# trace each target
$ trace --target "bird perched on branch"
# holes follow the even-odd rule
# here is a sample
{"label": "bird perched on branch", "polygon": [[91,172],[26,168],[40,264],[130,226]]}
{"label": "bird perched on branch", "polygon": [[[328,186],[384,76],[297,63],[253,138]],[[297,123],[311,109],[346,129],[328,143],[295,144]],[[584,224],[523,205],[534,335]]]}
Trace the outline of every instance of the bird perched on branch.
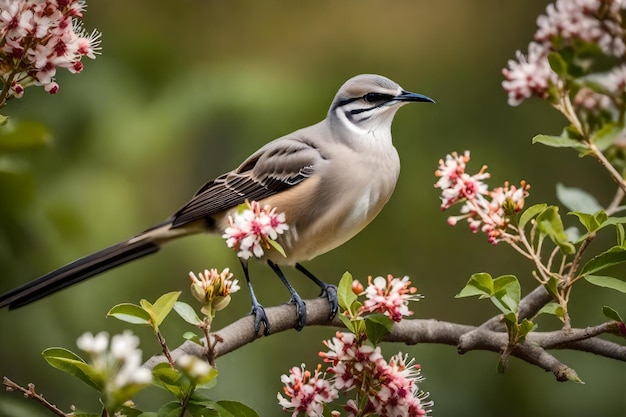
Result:
{"label": "bird perched on branch", "polygon": [[[435,102],[428,97],[403,90],[397,83],[379,75],[364,74],[353,77],[344,83],[335,96],[325,119],[318,123],[301,129],[269,142],[251,155],[236,168],[204,184],[190,201],[165,221],[127,240],[77,260],[0,296],[0,307],[18,308],[115,267],[156,252],[167,242],[196,233],[224,233],[228,225],[228,217],[235,214],[238,206],[246,201],[255,201],[264,206],[269,206],[284,214],[288,229],[276,239],[285,251],[284,255],[275,250],[268,250],[259,258],[268,264],[291,293],[291,302],[296,305],[297,329],[302,329],[306,320],[306,307],[281,270],[280,265],[293,266],[315,282],[329,300],[332,318],[338,310],[336,287],[320,280],[302,266],[300,262],[312,259],[345,243],[373,220],[390,198],[396,184],[400,168],[399,156],[392,143],[391,126],[396,111],[406,103]],[[247,260],[240,258],[251,295],[256,332],[263,325],[265,334],[269,334],[270,326],[263,308],[256,299],[249,276]]]}

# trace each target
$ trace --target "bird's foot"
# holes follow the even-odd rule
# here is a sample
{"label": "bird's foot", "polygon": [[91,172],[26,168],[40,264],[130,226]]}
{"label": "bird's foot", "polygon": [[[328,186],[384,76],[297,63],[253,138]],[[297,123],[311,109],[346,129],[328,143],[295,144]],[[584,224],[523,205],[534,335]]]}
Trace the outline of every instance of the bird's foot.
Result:
{"label": "bird's foot", "polygon": [[296,294],[294,294],[288,304],[294,304],[296,308],[296,313],[297,323],[295,329],[300,332],[304,327],[306,323],[307,313],[306,305],[300,296]]}
{"label": "bird's foot", "polygon": [[336,315],[338,311],[338,306],[337,285],[322,283],[322,290],[320,296],[323,297],[327,297],[330,309],[329,320],[332,320]]}
{"label": "bird's foot", "polygon": [[253,305],[250,314],[254,316],[254,323],[255,335],[256,333],[258,336],[262,323],[264,327],[263,335],[267,337],[270,333],[270,324],[264,308],[261,304],[257,303]]}

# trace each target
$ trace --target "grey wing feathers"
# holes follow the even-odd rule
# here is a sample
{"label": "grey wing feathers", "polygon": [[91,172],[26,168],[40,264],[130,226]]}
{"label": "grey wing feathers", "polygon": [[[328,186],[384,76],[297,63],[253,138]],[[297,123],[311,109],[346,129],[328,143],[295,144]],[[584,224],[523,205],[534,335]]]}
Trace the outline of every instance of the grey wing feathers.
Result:
{"label": "grey wing feathers", "polygon": [[202,186],[196,193],[190,202],[172,216],[172,227],[178,227],[194,221],[234,207],[248,200],[260,200],[299,184],[314,173],[317,165],[323,158],[315,147],[308,142],[297,138],[282,138],[269,143],[247,159],[236,170],[226,173]]}

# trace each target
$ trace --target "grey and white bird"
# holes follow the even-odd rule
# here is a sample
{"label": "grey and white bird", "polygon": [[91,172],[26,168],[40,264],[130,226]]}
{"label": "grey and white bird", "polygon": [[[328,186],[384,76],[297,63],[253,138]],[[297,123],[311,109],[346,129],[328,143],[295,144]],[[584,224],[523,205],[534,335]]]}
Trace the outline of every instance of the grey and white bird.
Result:
{"label": "grey and white bird", "polygon": [[[427,96],[406,91],[390,79],[379,75],[363,74],[351,78],[342,85],[335,96],[325,119],[318,123],[271,141],[255,152],[236,168],[204,184],[188,202],[164,222],[122,242],[77,260],[0,296],[0,307],[18,308],[115,267],[156,252],[169,241],[197,233],[222,234],[228,225],[228,216],[234,214],[240,204],[246,201],[257,201],[263,206],[268,205],[285,214],[289,230],[276,239],[285,251],[286,257],[273,250],[267,251],[263,258],[288,288],[298,316],[298,330],[305,325],[307,307],[287,280],[279,265],[293,266],[315,282],[329,299],[332,318],[337,310],[336,287],[321,281],[302,266],[301,262],[310,260],[343,244],[354,236],[376,217],[392,195],[400,170],[398,153],[392,143],[391,125],[397,110],[409,102],[435,102]],[[249,277],[247,262],[241,260],[252,299],[252,312],[255,316],[255,331],[259,331],[262,323],[266,334],[271,330],[263,308],[256,300]]]}

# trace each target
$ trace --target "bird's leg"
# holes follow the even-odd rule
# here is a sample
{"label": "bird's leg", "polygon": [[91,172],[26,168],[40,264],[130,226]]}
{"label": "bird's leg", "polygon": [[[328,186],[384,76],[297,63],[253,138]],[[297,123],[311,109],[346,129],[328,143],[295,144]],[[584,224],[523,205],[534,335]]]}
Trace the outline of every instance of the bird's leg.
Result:
{"label": "bird's leg", "polygon": [[255,333],[258,334],[262,323],[264,326],[264,330],[263,334],[267,337],[270,333],[270,324],[268,319],[266,315],[264,307],[258,302],[252,286],[251,281],[249,277],[248,265],[247,260],[240,259],[240,260],[244,273],[251,298],[252,308],[250,314],[254,316],[254,325]]}
{"label": "bird's leg", "polygon": [[295,268],[301,272],[310,279],[317,285],[321,288],[321,292],[320,296],[325,296],[328,300],[330,308],[330,312],[329,319],[333,319],[338,312],[338,308],[337,287],[332,284],[327,284],[320,280],[309,271],[303,267],[300,263],[296,263]]}
{"label": "bird's leg", "polygon": [[300,331],[305,326],[306,320],[306,306],[304,302],[294,289],[278,266],[274,263],[268,259],[267,263],[282,281],[289,291],[291,295],[291,300],[288,302],[295,304],[296,308],[296,313],[297,321],[296,330]]}

